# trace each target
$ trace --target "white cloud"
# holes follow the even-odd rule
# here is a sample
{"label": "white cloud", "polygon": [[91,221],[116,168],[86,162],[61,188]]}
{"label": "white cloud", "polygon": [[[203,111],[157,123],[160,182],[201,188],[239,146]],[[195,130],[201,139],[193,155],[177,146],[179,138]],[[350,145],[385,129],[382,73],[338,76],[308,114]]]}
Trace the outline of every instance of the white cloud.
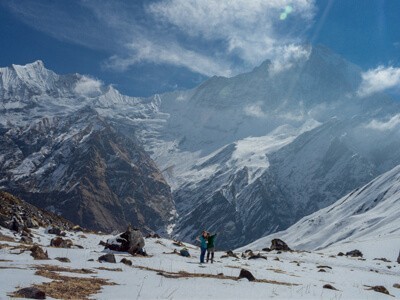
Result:
{"label": "white cloud", "polygon": [[383,121],[373,120],[368,124],[367,123],[366,128],[375,129],[375,130],[384,131],[391,130],[396,128],[400,126],[400,114],[398,114],[394,116],[387,121]]}
{"label": "white cloud", "polygon": [[374,93],[386,90],[400,86],[400,68],[395,68],[391,66],[388,67],[380,66],[375,69],[372,69],[362,73],[362,82],[357,92],[360,97],[368,96]]}
{"label": "white cloud", "polygon": [[261,102],[256,102],[258,103],[251,104],[245,107],[244,110],[245,115],[252,117],[263,118],[267,116],[265,112],[263,111]]}
{"label": "white cloud", "polygon": [[74,91],[78,94],[90,97],[94,97],[100,95],[101,93],[101,88],[104,84],[102,82],[93,78],[86,76],[82,76],[82,78],[77,82],[75,86]]}

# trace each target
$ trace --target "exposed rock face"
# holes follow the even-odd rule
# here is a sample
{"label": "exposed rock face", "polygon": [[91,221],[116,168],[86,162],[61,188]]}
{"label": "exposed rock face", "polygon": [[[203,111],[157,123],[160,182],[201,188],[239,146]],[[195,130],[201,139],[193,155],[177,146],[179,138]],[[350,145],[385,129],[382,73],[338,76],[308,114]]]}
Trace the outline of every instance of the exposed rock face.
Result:
{"label": "exposed rock face", "polygon": [[54,226],[58,228],[62,228],[64,230],[69,229],[74,225],[71,222],[55,214],[36,207],[4,191],[0,191],[0,226],[23,233],[28,228],[32,228]]}
{"label": "exposed rock face", "polygon": [[271,245],[270,250],[285,251],[291,251],[291,250],[285,242],[279,239],[274,239],[271,241]]}
{"label": "exposed rock face", "polygon": [[151,159],[137,143],[121,134],[103,119],[93,109],[85,108],[71,116],[49,119],[41,119],[25,127],[10,129],[0,137],[1,153],[9,158],[9,163],[0,165],[0,173],[4,179],[2,184],[8,189],[35,205],[60,213],[65,217],[88,228],[107,231],[124,228],[129,222],[158,230],[163,229],[173,216],[174,205],[169,187]]}

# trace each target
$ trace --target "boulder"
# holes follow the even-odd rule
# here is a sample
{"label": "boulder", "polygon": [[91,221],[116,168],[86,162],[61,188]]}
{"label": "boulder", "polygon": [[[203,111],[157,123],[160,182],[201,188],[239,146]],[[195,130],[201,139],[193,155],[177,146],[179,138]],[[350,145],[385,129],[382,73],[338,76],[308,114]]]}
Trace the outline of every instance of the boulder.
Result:
{"label": "boulder", "polygon": [[133,255],[139,254],[140,255],[146,255],[143,249],[145,245],[145,242],[142,234],[139,229],[128,226],[127,230],[123,233],[113,238],[107,240],[105,248],[115,251],[123,252],[127,252]]}
{"label": "boulder", "polygon": [[116,260],[114,254],[109,253],[104,255],[103,255],[98,258],[99,261],[101,262],[116,263]]}
{"label": "boulder", "polygon": [[32,257],[36,260],[47,260],[49,259],[47,251],[45,253],[44,251],[40,246],[36,245],[35,245],[30,248],[31,254]]}
{"label": "boulder", "polygon": [[56,237],[50,240],[50,246],[58,248],[71,248],[73,246],[73,242],[69,239],[64,239],[61,237]]}
{"label": "boulder", "polygon": [[325,284],[323,287],[323,288],[332,290],[336,290],[337,292],[337,289],[330,284]]}
{"label": "boulder", "polygon": [[126,265],[132,266],[132,261],[128,259],[124,258],[122,258],[120,262]]}
{"label": "boulder", "polygon": [[368,289],[371,290],[381,293],[388,295],[390,295],[389,291],[383,286],[373,286]]}
{"label": "boulder", "polygon": [[344,253],[342,252],[340,252],[336,255],[339,256],[344,256]]}
{"label": "boulder", "polygon": [[54,259],[64,263],[70,263],[71,262],[69,258],[65,257],[57,257]]}
{"label": "boulder", "polygon": [[55,227],[51,227],[47,229],[47,233],[49,234],[58,235],[56,236],[61,236],[65,237],[66,235],[67,234],[60,229],[61,228]]}
{"label": "boulder", "polygon": [[273,239],[271,242],[271,246],[270,248],[271,250],[286,251],[291,251],[291,250],[285,242],[279,239]]}
{"label": "boulder", "polygon": [[249,271],[245,269],[241,269],[239,276],[239,279],[243,278],[247,278],[250,281],[254,281],[256,280],[252,273]]}
{"label": "boulder", "polygon": [[400,264],[400,251],[397,259],[397,263]]}
{"label": "boulder", "polygon": [[394,285],[393,283],[393,287],[399,289],[400,289],[400,284],[395,283]]}
{"label": "boulder", "polygon": [[28,236],[23,236],[25,235],[21,236],[20,243],[28,244],[32,244],[33,242],[32,238]]}
{"label": "boulder", "polygon": [[351,251],[350,251],[346,253],[346,256],[355,257],[363,257],[363,256],[362,252],[356,249]]}
{"label": "boulder", "polygon": [[39,299],[46,299],[46,295],[45,292],[35,287],[26,287],[28,288],[23,288],[15,292],[15,296],[22,298]]}

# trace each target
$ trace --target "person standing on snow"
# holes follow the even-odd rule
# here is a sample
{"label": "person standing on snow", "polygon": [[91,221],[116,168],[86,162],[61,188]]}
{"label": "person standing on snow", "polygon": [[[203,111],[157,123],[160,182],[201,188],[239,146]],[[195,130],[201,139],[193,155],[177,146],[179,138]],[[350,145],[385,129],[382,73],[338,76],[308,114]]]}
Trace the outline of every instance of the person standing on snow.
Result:
{"label": "person standing on snow", "polygon": [[204,229],[200,237],[197,237],[196,240],[200,242],[201,255],[200,256],[200,263],[204,263],[204,260],[207,249],[207,233]]}
{"label": "person standing on snow", "polygon": [[214,255],[215,247],[214,242],[215,244],[215,238],[217,234],[216,233],[212,235],[209,233],[207,233],[207,242],[208,240],[207,247],[207,264],[209,261],[211,255],[211,263],[213,263],[214,259]]}

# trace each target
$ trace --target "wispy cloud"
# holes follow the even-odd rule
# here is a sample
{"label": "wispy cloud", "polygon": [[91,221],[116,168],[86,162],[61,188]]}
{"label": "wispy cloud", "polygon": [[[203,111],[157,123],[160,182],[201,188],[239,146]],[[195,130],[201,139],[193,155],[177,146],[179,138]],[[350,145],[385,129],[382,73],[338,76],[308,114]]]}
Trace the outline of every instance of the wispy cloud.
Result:
{"label": "wispy cloud", "polygon": [[149,2],[143,1],[105,1],[84,0],[58,1],[16,0],[2,3],[25,23],[56,38],[79,44],[87,47],[104,50],[110,54],[110,59],[103,65],[118,70],[126,70],[138,64],[148,63],[157,64],[168,64],[189,69],[193,72],[208,76],[215,75],[230,76],[256,66],[266,59],[275,60],[274,71],[279,71],[291,66],[294,60],[307,58],[307,50],[300,46],[305,33],[313,21],[315,10],[315,0],[234,0],[230,1],[210,0],[162,0]]}
{"label": "wispy cloud", "polygon": [[86,96],[92,97],[97,96],[101,94],[101,89],[103,85],[104,84],[100,81],[91,77],[86,76],[82,76],[75,86],[74,91],[79,94]]}
{"label": "wispy cloud", "polygon": [[400,126],[400,114],[397,114],[390,118],[389,120],[385,121],[373,120],[365,126],[368,128],[377,130],[382,131],[393,130],[391,129],[399,128]]}
{"label": "wispy cloud", "polygon": [[372,69],[362,73],[362,81],[357,93],[361,97],[365,97],[375,93],[387,90],[393,88],[400,86],[400,68],[379,66],[375,69]]}

